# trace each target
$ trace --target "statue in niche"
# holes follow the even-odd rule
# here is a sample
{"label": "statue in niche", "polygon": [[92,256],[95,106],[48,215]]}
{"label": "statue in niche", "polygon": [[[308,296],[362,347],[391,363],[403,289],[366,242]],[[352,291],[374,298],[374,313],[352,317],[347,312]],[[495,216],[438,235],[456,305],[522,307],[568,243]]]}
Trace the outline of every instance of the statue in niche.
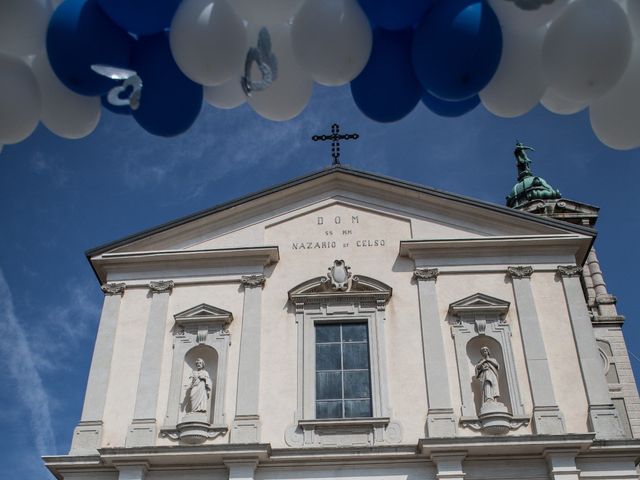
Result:
{"label": "statue in niche", "polygon": [[208,373],[204,368],[206,364],[202,358],[197,358],[195,363],[196,369],[192,371],[186,393],[187,401],[186,409],[187,413],[206,413],[212,389],[212,382]]}
{"label": "statue in niche", "polygon": [[482,402],[483,406],[490,402],[497,402],[500,395],[498,378],[499,364],[496,359],[492,358],[488,347],[484,346],[479,349],[482,357],[479,362],[475,365],[476,378],[480,381],[482,392]]}

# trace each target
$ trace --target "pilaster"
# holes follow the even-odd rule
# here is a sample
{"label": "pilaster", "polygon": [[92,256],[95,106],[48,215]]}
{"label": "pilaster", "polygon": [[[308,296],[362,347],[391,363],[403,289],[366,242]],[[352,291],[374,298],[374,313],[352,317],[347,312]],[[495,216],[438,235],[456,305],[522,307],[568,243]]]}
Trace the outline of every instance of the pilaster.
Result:
{"label": "pilaster", "polygon": [[624,434],[618,414],[611,399],[607,382],[603,372],[601,359],[580,282],[581,268],[574,265],[558,266],[557,272],[561,278],[564,290],[584,384],[589,406],[588,416],[590,429],[600,438],[622,438]]}
{"label": "pilaster", "polygon": [[157,406],[166,323],[168,311],[169,298],[174,285],[173,281],[151,281],[149,286],[151,297],[151,306],[147,326],[140,369],[134,413],[134,417],[128,431],[125,443],[126,447],[145,446],[151,446],[155,444],[157,437]]}
{"label": "pilaster", "polygon": [[224,463],[228,467],[229,471],[229,480],[253,480],[258,462],[257,460],[225,460]]}
{"label": "pilaster", "polygon": [[579,480],[580,476],[580,470],[577,468],[575,459],[578,452],[577,450],[557,449],[548,449],[543,452],[549,467],[550,476],[551,480]]}
{"label": "pilaster", "polygon": [[260,438],[260,425],[258,412],[259,398],[261,322],[261,305],[262,289],[266,279],[260,274],[243,276],[241,280],[244,287],[244,301],[240,345],[240,354],[238,372],[236,412],[231,431],[231,443],[258,443]]}
{"label": "pilaster", "polygon": [[454,452],[445,453],[441,452],[431,454],[431,459],[437,467],[436,479],[441,480],[464,480],[465,476],[463,469],[462,462],[466,456],[466,452]]}
{"label": "pilaster", "polygon": [[148,469],[148,464],[128,464],[126,465],[117,465],[116,467],[118,471],[118,480],[145,480]]}
{"label": "pilaster", "polygon": [[421,332],[427,391],[428,406],[426,430],[429,437],[448,437],[456,435],[457,426],[450,395],[450,390],[444,345],[444,337],[439,333],[441,329],[437,299],[436,284],[439,269],[433,268],[417,268],[414,272],[414,277],[418,286]]}
{"label": "pilaster", "polygon": [[507,274],[511,277],[522,340],[533,402],[533,414],[532,425],[536,434],[561,434],[565,432],[564,418],[557,405],[556,401],[544,342],[531,286],[531,276],[534,269],[530,266],[508,267]]}
{"label": "pilaster", "polygon": [[125,283],[105,283],[101,288],[105,295],[103,307],[98,329],[87,386],[81,419],[74,431],[70,454],[95,453],[100,444],[102,433],[102,422],[111,367],[113,350],[117,325],[122,297],[126,287]]}

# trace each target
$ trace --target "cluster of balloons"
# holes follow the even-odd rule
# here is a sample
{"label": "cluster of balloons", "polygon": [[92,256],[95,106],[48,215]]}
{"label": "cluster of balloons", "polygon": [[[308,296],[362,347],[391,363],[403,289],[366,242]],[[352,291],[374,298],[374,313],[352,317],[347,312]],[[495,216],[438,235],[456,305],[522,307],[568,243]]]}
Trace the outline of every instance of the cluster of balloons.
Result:
{"label": "cluster of balloons", "polygon": [[460,116],[482,103],[487,110],[503,118],[523,115],[539,103],[556,114],[573,114],[588,106],[593,130],[604,143],[618,149],[640,148],[640,0],[63,0],[1,0],[0,5],[0,145],[19,142],[29,136],[40,121],[58,136],[72,139],[84,137],[96,128],[103,108],[132,117],[146,130],[154,135],[173,136],[184,132],[196,121],[204,101],[217,108],[232,109],[246,102],[260,116],[277,121],[289,120],[302,112],[310,99],[314,83],[329,86],[349,85],[356,105],[368,117],[381,122],[397,122],[421,103],[440,116]]}

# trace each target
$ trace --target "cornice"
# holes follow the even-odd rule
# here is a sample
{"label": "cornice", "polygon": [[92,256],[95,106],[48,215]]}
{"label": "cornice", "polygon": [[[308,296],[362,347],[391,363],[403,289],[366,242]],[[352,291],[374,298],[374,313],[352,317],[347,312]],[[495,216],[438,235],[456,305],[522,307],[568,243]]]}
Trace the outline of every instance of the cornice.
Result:
{"label": "cornice", "polygon": [[141,252],[107,253],[92,258],[91,262],[100,280],[104,283],[109,272],[143,271],[148,270],[152,279],[151,273],[169,267],[173,270],[187,269],[196,266],[217,267],[243,267],[250,266],[260,268],[279,262],[279,250],[277,246],[266,246],[262,247],[233,248],[198,250],[172,250]]}

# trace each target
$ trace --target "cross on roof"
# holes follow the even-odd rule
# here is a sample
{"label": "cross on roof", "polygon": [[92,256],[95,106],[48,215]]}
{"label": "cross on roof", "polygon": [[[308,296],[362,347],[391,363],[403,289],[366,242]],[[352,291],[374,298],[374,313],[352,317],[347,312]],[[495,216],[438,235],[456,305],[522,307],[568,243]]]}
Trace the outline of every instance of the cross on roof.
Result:
{"label": "cross on roof", "polygon": [[331,148],[332,146],[331,154],[333,158],[333,161],[332,165],[339,165],[340,163],[339,156],[340,158],[340,140],[355,140],[359,138],[359,134],[356,133],[352,134],[340,134],[340,128],[338,124],[334,123],[331,128],[332,132],[331,135],[316,135],[312,136],[312,141],[323,141],[332,140]]}

